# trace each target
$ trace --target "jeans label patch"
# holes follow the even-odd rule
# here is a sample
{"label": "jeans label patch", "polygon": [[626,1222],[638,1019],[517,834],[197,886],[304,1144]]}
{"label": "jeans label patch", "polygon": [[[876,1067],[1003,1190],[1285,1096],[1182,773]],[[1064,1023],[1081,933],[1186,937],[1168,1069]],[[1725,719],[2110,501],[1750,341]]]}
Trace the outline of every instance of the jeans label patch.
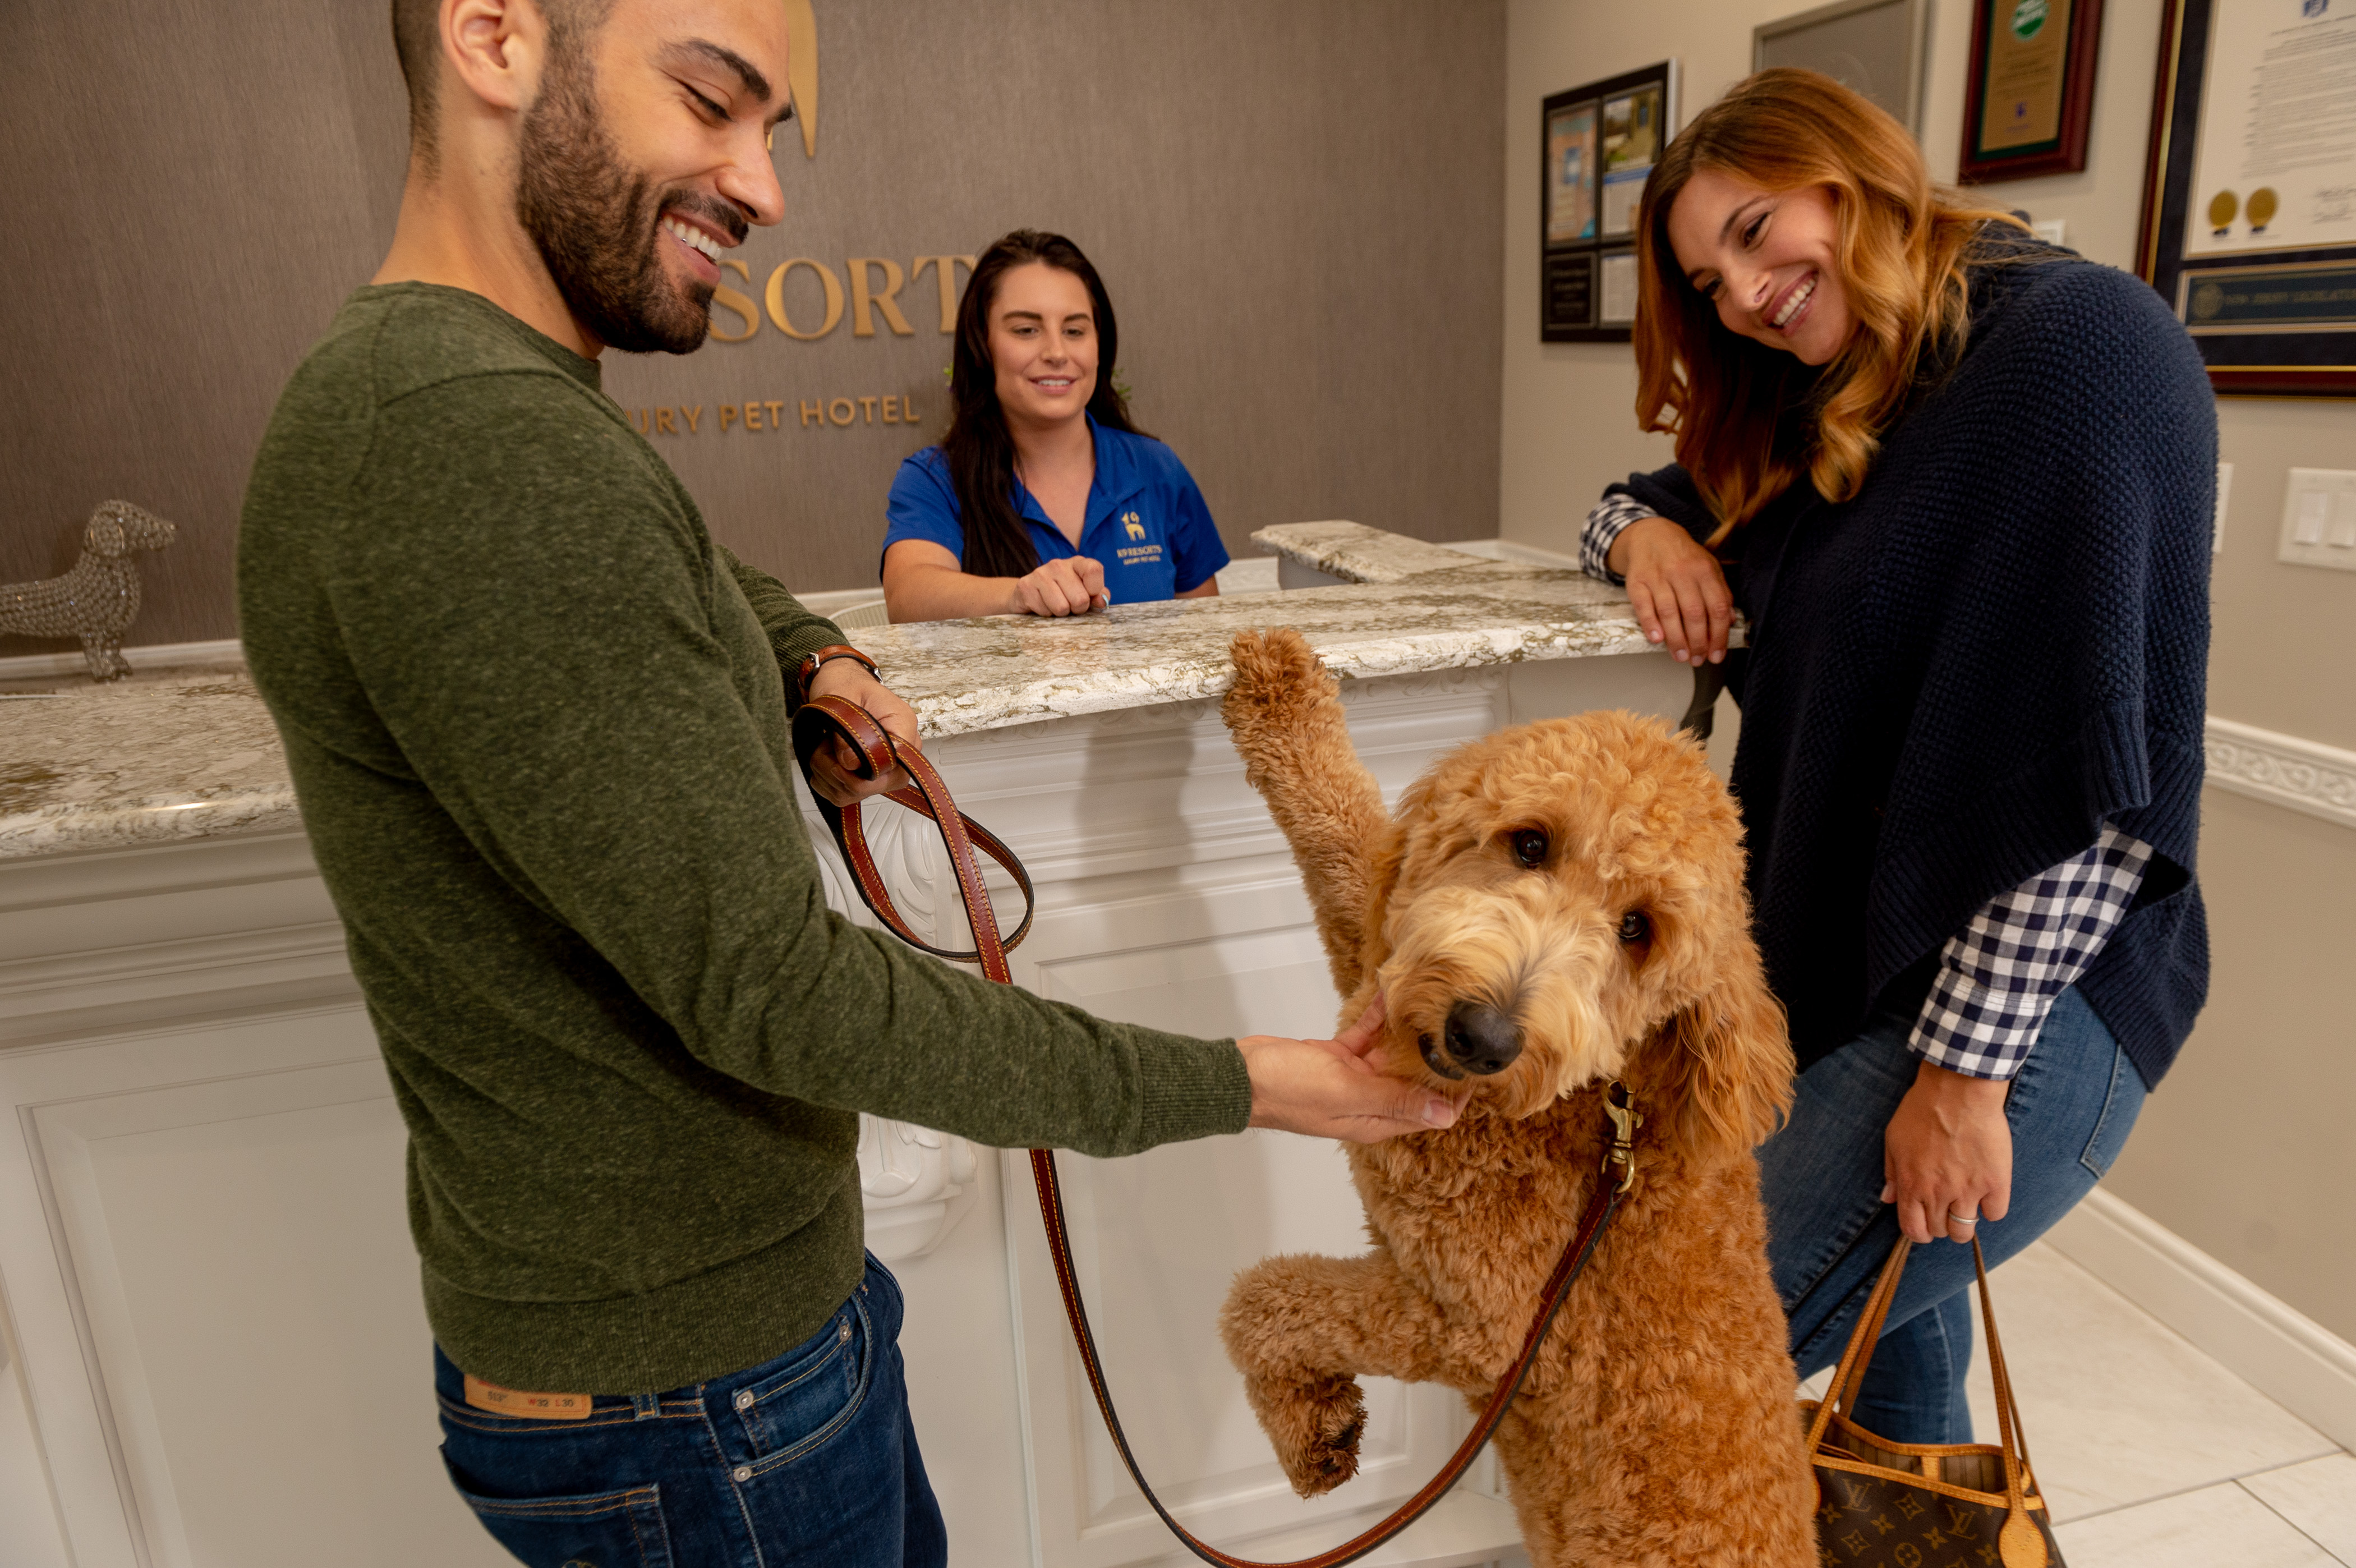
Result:
{"label": "jeans label patch", "polygon": [[475,1408],[508,1416],[537,1420],[571,1421],[584,1419],[592,1412],[592,1396],[585,1394],[518,1391],[491,1384],[471,1374],[464,1374],[465,1402]]}

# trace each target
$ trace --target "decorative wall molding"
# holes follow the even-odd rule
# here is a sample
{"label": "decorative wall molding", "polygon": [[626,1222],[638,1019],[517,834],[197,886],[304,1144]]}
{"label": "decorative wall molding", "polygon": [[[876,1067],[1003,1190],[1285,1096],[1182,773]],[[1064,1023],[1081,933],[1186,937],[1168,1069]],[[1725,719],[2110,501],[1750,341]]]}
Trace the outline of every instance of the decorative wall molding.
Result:
{"label": "decorative wall molding", "polygon": [[2356,827],[2356,752],[2211,715],[2206,721],[2207,782],[2222,788],[2350,827]]}
{"label": "decorative wall molding", "polygon": [[979,1166],[975,1149],[965,1138],[862,1112],[857,1155],[866,1226],[866,1246],[881,1262],[894,1263],[929,1252],[948,1235],[972,1203]]}
{"label": "decorative wall molding", "polygon": [[136,944],[108,950],[0,961],[0,1049],[80,1036],[155,1026],[162,1023],[230,1012],[254,1015],[359,999],[339,920],[280,928],[226,931],[221,935]]}
{"label": "decorative wall molding", "polygon": [[[231,668],[243,665],[241,644],[235,639],[217,640],[125,647],[121,652],[134,670],[183,667]],[[87,675],[89,666],[80,651],[0,657],[0,681],[36,680],[55,676]]]}
{"label": "decorative wall molding", "polygon": [[358,1000],[340,923],[301,832],[223,838],[0,862],[0,1049],[76,1036],[127,1030],[227,1011],[253,1015]]}
{"label": "decorative wall molding", "polygon": [[2338,1444],[2356,1446],[2356,1348],[2118,1197],[2098,1187],[2045,1236],[2055,1249]]}

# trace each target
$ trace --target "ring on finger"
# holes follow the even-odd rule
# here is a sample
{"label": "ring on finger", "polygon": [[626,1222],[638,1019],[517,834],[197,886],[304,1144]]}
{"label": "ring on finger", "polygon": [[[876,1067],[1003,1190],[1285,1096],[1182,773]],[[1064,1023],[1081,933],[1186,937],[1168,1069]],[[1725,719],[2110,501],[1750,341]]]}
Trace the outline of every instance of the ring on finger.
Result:
{"label": "ring on finger", "polygon": [[1970,1214],[1961,1214],[1950,1211],[1945,1218],[1952,1223],[1966,1226],[1974,1226],[1978,1222],[1979,1217],[1976,1212]]}

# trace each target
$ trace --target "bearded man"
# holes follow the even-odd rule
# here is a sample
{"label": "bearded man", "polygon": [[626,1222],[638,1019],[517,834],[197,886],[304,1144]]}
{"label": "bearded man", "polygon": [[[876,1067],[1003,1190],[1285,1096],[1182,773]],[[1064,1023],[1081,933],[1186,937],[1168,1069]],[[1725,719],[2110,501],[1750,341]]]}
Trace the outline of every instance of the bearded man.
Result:
{"label": "bearded man", "polygon": [[[1052,1144],[1108,1156],[1257,1124],[1365,1140],[1448,1123],[1450,1106],[1366,1065],[1367,1024],[1338,1041],[1203,1041],[1118,1024],[956,971],[830,914],[790,787],[789,703],[815,692],[851,698],[913,746],[914,716],[818,617],[713,542],[686,490],[598,388],[601,350],[689,352],[701,344],[720,254],[783,213],[766,140],[789,108],[785,0],[393,0],[394,30],[411,94],[412,157],[393,247],[288,383],[256,461],[243,513],[238,586],[248,660],[281,729],[304,814],[410,1131],[409,1187],[451,1476],[495,1537],[530,1564],[939,1563],[946,1534],[913,1439],[897,1348],[899,1288],[862,1250],[855,1113],[862,1109],[1007,1146]],[[821,756],[811,783],[837,800],[873,791]]]}

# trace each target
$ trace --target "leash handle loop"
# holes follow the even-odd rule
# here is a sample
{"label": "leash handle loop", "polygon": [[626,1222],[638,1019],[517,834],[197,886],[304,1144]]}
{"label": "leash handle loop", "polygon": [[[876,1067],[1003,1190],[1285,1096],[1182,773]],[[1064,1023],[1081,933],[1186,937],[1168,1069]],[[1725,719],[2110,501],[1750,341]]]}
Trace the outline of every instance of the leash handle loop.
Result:
{"label": "leash handle loop", "polygon": [[[864,838],[859,802],[838,807],[813,789],[812,793],[865,905],[892,933],[921,951],[953,961],[979,963],[989,980],[1012,983],[1005,955],[1027,936],[1035,912],[1035,896],[1025,866],[997,837],[958,810],[937,769],[915,746],[903,750],[870,712],[842,698],[819,695],[799,706],[792,720],[793,749],[806,776],[819,747],[840,740],[857,757],[856,778],[872,780],[903,768],[913,786],[890,791],[884,797],[933,821],[941,832],[977,945],[965,951],[937,947],[916,937],[892,900]],[[977,847],[1011,874],[1025,898],[1024,918],[1011,935],[1002,939],[973,854]]]}
{"label": "leash handle loop", "polygon": [[1033,1148],[1030,1157],[1052,1256],[1070,1326],[1102,1418],[1126,1467],[1143,1497],[1171,1532],[1199,1560],[1226,1568],[1339,1568],[1381,1547],[1416,1521],[1452,1488],[1488,1442],[1527,1375],[1566,1297],[1622,1198],[1619,1187],[1598,1174],[1579,1228],[1560,1256],[1541,1294],[1539,1306],[1515,1363],[1496,1384],[1487,1406],[1450,1459],[1422,1488],[1366,1530],[1314,1556],[1275,1564],[1233,1555],[1202,1541],[1179,1523],[1142,1476],[1113,1405],[1072,1262],[1053,1151]]}
{"label": "leash handle loop", "polygon": [[[793,745],[805,774],[819,746],[839,738],[859,757],[858,778],[870,780],[904,768],[914,787],[890,791],[885,797],[927,817],[941,830],[977,946],[971,952],[949,952],[916,940],[893,905],[862,835],[858,804],[838,808],[819,796],[819,807],[851,869],[862,898],[893,933],[929,954],[979,964],[991,981],[1012,983],[1005,954],[1027,934],[1035,900],[1026,870],[994,836],[958,811],[936,768],[915,747],[903,752],[871,713],[841,698],[819,696],[802,704],[793,717]],[[1491,1438],[1541,1350],[1550,1327],[1633,1178],[1633,1159],[1625,1159],[1625,1179],[1615,1182],[1599,1169],[1581,1219],[1543,1288],[1538,1307],[1515,1360],[1496,1384],[1486,1408],[1451,1457],[1422,1488],[1373,1527],[1320,1554],[1285,1563],[1267,1563],[1233,1555],[1204,1542],[1182,1526],[1147,1482],[1129,1444],[1112,1400],[1073,1263],[1066,1214],[1053,1150],[1029,1150],[1045,1234],[1066,1316],[1101,1417],[1132,1481],[1164,1525],[1196,1558],[1222,1568],[1339,1568],[1377,1549],[1423,1515],[1454,1486]],[[1028,901],[1023,923],[1003,942],[974,857],[978,846],[1013,875]],[[1621,1125],[1619,1149],[1625,1152],[1633,1117],[1625,1090],[1614,1082],[1606,1091],[1606,1103]]]}

